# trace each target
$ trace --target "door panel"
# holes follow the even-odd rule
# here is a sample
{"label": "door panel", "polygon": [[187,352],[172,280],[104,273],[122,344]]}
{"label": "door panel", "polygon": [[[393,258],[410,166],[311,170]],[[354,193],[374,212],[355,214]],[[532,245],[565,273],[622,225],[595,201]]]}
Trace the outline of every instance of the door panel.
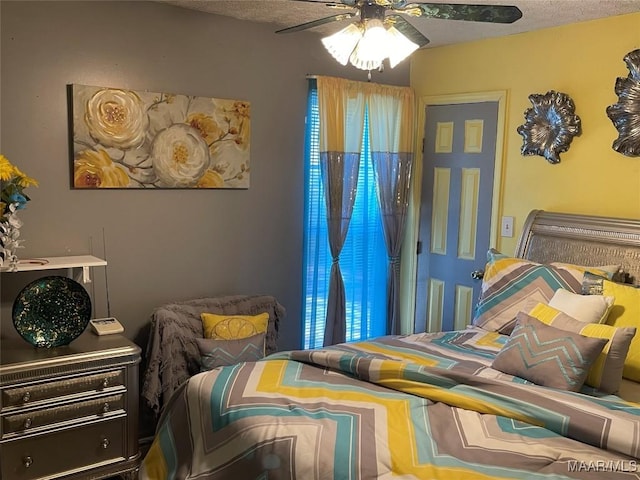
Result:
{"label": "door panel", "polygon": [[498,111],[498,102],[484,102],[426,106],[426,112],[422,188],[418,239],[421,247],[418,256],[415,317],[415,331],[438,331],[464,328],[472,319],[475,302],[480,292],[480,281],[471,279],[471,271],[484,268],[490,241],[490,226],[491,222]]}

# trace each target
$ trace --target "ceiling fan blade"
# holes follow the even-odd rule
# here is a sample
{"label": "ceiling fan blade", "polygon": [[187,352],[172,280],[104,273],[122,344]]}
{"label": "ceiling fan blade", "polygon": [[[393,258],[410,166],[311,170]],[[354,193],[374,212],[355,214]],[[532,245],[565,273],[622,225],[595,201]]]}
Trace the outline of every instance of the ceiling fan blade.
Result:
{"label": "ceiling fan blade", "polygon": [[274,33],[289,33],[304,30],[318,26],[337,21],[348,19],[356,15],[350,11],[349,13],[343,13],[308,22],[294,26],[281,29]]}
{"label": "ceiling fan blade", "polygon": [[429,43],[429,39],[427,38],[404,18],[402,16],[394,14],[387,15],[387,19],[392,20],[396,29],[410,40],[415,43],[421,48]]}
{"label": "ceiling fan blade", "polygon": [[344,7],[342,6],[355,7],[358,0],[341,0],[338,2],[327,2],[323,0],[293,0],[296,1],[300,1],[309,3],[324,4],[329,7]]}
{"label": "ceiling fan blade", "polygon": [[435,3],[411,3],[396,11],[402,12],[404,8],[409,9],[413,9],[417,8],[422,12],[420,16],[432,18],[483,22],[498,23],[513,23],[522,17],[522,12],[518,7],[506,5],[486,5]]}

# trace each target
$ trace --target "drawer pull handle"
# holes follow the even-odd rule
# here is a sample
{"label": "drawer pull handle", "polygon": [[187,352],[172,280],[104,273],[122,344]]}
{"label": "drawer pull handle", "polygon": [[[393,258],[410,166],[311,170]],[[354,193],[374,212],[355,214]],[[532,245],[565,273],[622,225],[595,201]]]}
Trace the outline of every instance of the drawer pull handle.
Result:
{"label": "drawer pull handle", "polygon": [[101,442],[101,446],[103,449],[107,449],[110,443],[108,439],[106,438],[104,438]]}
{"label": "drawer pull handle", "polygon": [[102,408],[102,412],[105,413],[109,412],[110,408],[109,403],[104,403],[103,407]]}
{"label": "drawer pull handle", "polygon": [[32,457],[28,456],[27,456],[23,458],[23,464],[25,468],[29,468],[33,463],[33,461]]}
{"label": "drawer pull handle", "polygon": [[107,388],[109,385],[109,380],[108,378],[104,378],[102,384],[102,388]]}
{"label": "drawer pull handle", "polygon": [[27,429],[31,427],[32,425],[32,419],[30,418],[26,418],[23,425],[24,429]]}
{"label": "drawer pull handle", "polygon": [[25,392],[22,398],[22,401],[26,403],[27,402],[31,399],[31,395],[29,391]]}

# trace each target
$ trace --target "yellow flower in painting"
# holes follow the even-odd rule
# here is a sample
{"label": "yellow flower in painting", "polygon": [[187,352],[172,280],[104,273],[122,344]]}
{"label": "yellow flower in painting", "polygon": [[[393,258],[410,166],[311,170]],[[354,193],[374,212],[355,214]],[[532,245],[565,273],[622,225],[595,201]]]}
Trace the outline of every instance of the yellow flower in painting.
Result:
{"label": "yellow flower in painting", "polygon": [[86,103],[85,121],[92,138],[104,146],[122,149],[136,148],[144,142],[149,124],[149,119],[144,104],[138,95],[134,91],[107,88],[97,91]]}
{"label": "yellow flower in painting", "polygon": [[210,163],[208,146],[197,129],[185,124],[174,124],[159,133],[154,140],[151,152],[151,158],[154,170],[160,184],[165,187],[187,188],[196,186],[199,180],[205,173]]}
{"label": "yellow flower in painting", "polygon": [[204,140],[209,144],[210,144],[219,139],[223,136],[223,132],[216,121],[210,116],[202,113],[198,113],[189,116],[187,120],[187,124],[199,131]]}
{"label": "yellow flower in painting", "polygon": [[217,172],[210,169],[205,172],[205,174],[199,179],[197,186],[199,188],[220,188],[224,187],[224,181],[221,175]]}
{"label": "yellow flower in painting", "polygon": [[77,188],[120,188],[128,186],[130,180],[124,168],[113,162],[105,150],[95,151],[86,150],[79,153],[74,162],[74,186]]}

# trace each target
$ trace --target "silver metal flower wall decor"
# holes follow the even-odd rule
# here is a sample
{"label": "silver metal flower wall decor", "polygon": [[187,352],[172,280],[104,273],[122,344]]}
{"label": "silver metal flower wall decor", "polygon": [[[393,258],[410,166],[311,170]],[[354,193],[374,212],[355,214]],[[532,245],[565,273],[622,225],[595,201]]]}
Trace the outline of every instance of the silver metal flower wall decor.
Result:
{"label": "silver metal flower wall decor", "polygon": [[567,94],[551,90],[545,94],[532,94],[528,97],[533,106],[525,111],[525,123],[517,128],[517,132],[523,137],[523,144],[521,150],[522,155],[539,155],[545,157],[552,165],[560,162],[560,153],[567,151],[574,136],[581,134],[581,120],[575,113],[575,104]]}
{"label": "silver metal flower wall decor", "polygon": [[640,156],[640,49],[628,52],[624,59],[630,74],[626,77],[618,77],[615,84],[615,92],[619,98],[617,103],[609,106],[606,110],[608,116],[613,123],[619,134],[618,138],[613,142],[612,149],[627,156]]}

